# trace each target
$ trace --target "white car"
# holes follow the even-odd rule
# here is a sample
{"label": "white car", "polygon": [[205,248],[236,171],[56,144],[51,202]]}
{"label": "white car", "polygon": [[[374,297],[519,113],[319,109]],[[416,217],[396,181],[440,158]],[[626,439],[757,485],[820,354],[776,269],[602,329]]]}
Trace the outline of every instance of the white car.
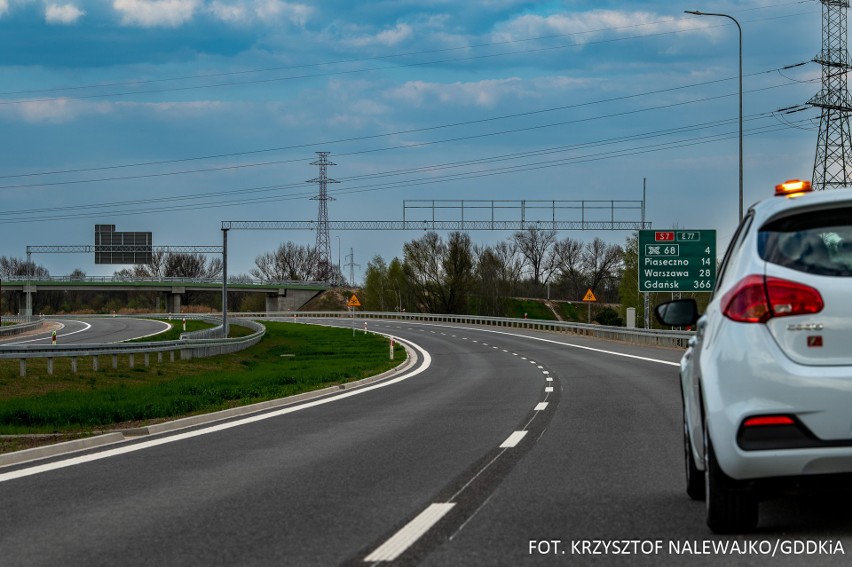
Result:
{"label": "white car", "polygon": [[812,485],[852,487],[852,189],[841,189],[811,192],[808,182],[788,182],[776,187],[776,196],[753,205],[740,224],[725,253],[707,311],[699,319],[695,300],[685,298],[656,306],[657,317],[663,324],[677,326],[696,325],[696,334],[681,362],[687,492],[694,499],[706,499],[708,525],[716,533],[746,532],[758,526],[759,501],[780,492]]}

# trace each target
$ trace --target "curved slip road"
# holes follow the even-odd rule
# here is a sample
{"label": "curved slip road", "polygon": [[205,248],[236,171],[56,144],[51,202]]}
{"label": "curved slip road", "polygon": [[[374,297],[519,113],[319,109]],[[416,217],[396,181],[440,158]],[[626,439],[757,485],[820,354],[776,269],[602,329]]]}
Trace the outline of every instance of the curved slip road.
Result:
{"label": "curved slip road", "polygon": [[[148,336],[165,331],[170,327],[165,322],[148,319],[137,319],[120,317],[114,318],[88,318],[82,317],[76,320],[69,319],[53,320],[61,326],[57,331],[57,342],[63,344],[83,344],[114,343]],[[50,344],[52,340],[52,330],[31,336],[19,337],[4,341],[0,344]]]}
{"label": "curved slip road", "polygon": [[[625,563],[797,564],[803,556],[671,554],[670,543],[715,541],[838,540],[851,552],[850,523],[837,498],[784,501],[763,505],[769,512],[765,531],[746,538],[711,538],[703,524],[702,504],[688,501],[683,490],[676,352],[549,334],[493,332],[448,326],[370,321],[370,329],[412,339],[430,354],[431,366],[416,376],[359,394],[210,433],[158,438],[155,446],[27,476],[28,466],[0,468],[0,499],[6,510],[0,517],[0,549],[4,565],[235,565],[362,565],[393,560],[397,564],[454,565],[553,565],[621,561]],[[626,539],[663,543],[663,554],[593,555],[594,543]],[[807,556],[812,564],[846,564],[844,555]],[[571,548],[585,541],[589,552],[578,557]]]}

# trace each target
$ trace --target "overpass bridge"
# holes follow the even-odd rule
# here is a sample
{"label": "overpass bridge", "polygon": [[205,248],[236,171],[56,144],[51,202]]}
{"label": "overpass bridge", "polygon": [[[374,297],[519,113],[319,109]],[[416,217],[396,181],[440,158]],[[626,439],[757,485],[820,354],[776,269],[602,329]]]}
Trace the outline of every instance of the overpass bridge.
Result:
{"label": "overpass bridge", "polygon": [[[196,291],[222,291],[222,279],[198,278],[131,278],[111,276],[78,277],[66,276],[32,279],[27,276],[13,276],[2,279],[2,291],[18,292],[26,296],[25,305],[31,306],[34,295],[40,291],[71,291],[90,292],[113,291],[151,291],[166,294],[167,313],[181,313],[182,295],[187,292]],[[290,281],[269,281],[255,280],[248,282],[228,281],[228,290],[233,292],[262,293],[266,295],[266,312],[296,311],[317,295],[329,287],[328,283],[318,282]],[[32,316],[31,312],[22,315]]]}

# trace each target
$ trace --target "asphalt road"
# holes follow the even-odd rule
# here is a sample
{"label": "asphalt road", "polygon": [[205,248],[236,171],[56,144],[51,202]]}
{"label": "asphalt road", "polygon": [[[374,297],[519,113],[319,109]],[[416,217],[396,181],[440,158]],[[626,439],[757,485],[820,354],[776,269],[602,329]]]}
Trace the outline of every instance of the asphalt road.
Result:
{"label": "asphalt road", "polygon": [[370,329],[411,340],[424,350],[417,373],[389,384],[229,424],[113,446],[111,452],[79,452],[77,461],[59,459],[0,469],[0,563],[8,565],[363,565],[392,559],[396,564],[451,565],[696,564],[845,565],[852,550],[851,496],[847,493],[781,499],[762,504],[761,530],[748,536],[714,537],[704,525],[703,504],[690,501],[684,492],[676,351],[631,346],[564,335],[472,329],[438,325],[370,322]]}
{"label": "asphalt road", "polygon": [[[167,324],[159,321],[144,319],[120,318],[82,318],[78,320],[64,319],[55,321],[60,327],[56,330],[58,343],[65,344],[85,344],[114,343],[147,336],[161,332],[168,328]],[[9,338],[0,344],[50,344],[52,340],[52,331],[46,331],[26,336]]]}

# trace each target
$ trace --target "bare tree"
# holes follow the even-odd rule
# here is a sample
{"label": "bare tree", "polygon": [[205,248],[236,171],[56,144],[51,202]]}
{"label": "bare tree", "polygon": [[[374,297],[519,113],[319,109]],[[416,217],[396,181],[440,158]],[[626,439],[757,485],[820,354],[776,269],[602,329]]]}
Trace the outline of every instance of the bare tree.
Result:
{"label": "bare tree", "polygon": [[562,282],[566,289],[566,297],[580,299],[587,288],[586,274],[584,270],[583,257],[584,246],[582,242],[567,237],[554,245],[555,267]]}
{"label": "bare tree", "polygon": [[[18,258],[0,256],[0,279],[8,278],[14,276],[30,276],[34,279],[44,279],[49,278],[49,272],[46,268],[36,265],[32,262],[28,262]],[[19,295],[3,291],[2,308],[7,311],[15,312],[23,310],[23,294]],[[33,295],[38,300],[44,300],[54,295],[52,292],[45,293],[41,293]],[[38,305],[33,305],[34,310],[38,309]]]}
{"label": "bare tree", "polygon": [[466,313],[468,296],[473,289],[474,279],[474,265],[473,246],[468,235],[460,232],[451,233],[446,244],[436,232],[428,232],[421,239],[404,244],[404,254],[403,271],[406,277],[406,287],[413,295],[419,308],[431,313]]}
{"label": "bare tree", "polygon": [[317,265],[315,247],[298,245],[292,242],[287,242],[281,244],[275,252],[262,254],[255,259],[255,267],[250,271],[253,276],[263,281],[304,281],[316,279],[317,275],[316,270]]}
{"label": "bare tree", "polygon": [[365,309],[373,311],[388,311],[391,306],[397,304],[392,292],[388,276],[388,267],[383,258],[379,254],[368,262],[364,278],[363,292],[364,298],[363,305]]}
{"label": "bare tree", "polygon": [[501,316],[505,314],[507,298],[513,295],[523,270],[524,261],[518,251],[517,244],[512,240],[499,242],[494,247],[488,246],[475,248],[476,265],[477,301],[474,307],[476,312],[481,315]]}
{"label": "bare tree", "polygon": [[442,276],[441,260],[446,252],[446,246],[437,233],[429,231],[421,239],[405,243],[403,247],[404,258],[403,267],[407,282],[417,302],[422,310],[434,313],[439,312],[438,307],[440,302],[439,293]]}
{"label": "bare tree", "polygon": [[441,286],[442,298],[442,311],[448,313],[462,313],[466,312],[468,296],[474,286],[474,262],[473,247],[468,233],[454,232],[449,235],[447,246],[447,253],[442,262],[444,277],[443,285]]}
{"label": "bare tree", "polygon": [[621,272],[624,254],[622,247],[616,244],[609,245],[599,238],[595,238],[593,241],[586,243],[582,258],[583,269],[587,276],[590,288],[605,297],[612,299],[617,295],[617,283]]}
{"label": "bare tree", "polygon": [[513,239],[525,260],[526,267],[530,270],[533,284],[537,287],[548,281],[552,273],[554,258],[552,252],[553,247],[556,241],[556,232],[552,230],[544,230],[532,227],[524,231],[515,232]]}
{"label": "bare tree", "polygon": [[2,256],[0,259],[0,277],[23,276],[31,276],[36,279],[49,277],[49,272],[46,268],[39,266],[32,262],[28,262],[21,259]]}
{"label": "bare tree", "polygon": [[166,277],[197,278],[206,277],[206,258],[201,254],[168,254],[165,261],[164,270]]}
{"label": "bare tree", "polygon": [[513,240],[499,242],[492,248],[500,267],[501,278],[511,286],[510,293],[514,293],[515,284],[520,281],[524,266],[524,260],[519,250],[517,243]]}

